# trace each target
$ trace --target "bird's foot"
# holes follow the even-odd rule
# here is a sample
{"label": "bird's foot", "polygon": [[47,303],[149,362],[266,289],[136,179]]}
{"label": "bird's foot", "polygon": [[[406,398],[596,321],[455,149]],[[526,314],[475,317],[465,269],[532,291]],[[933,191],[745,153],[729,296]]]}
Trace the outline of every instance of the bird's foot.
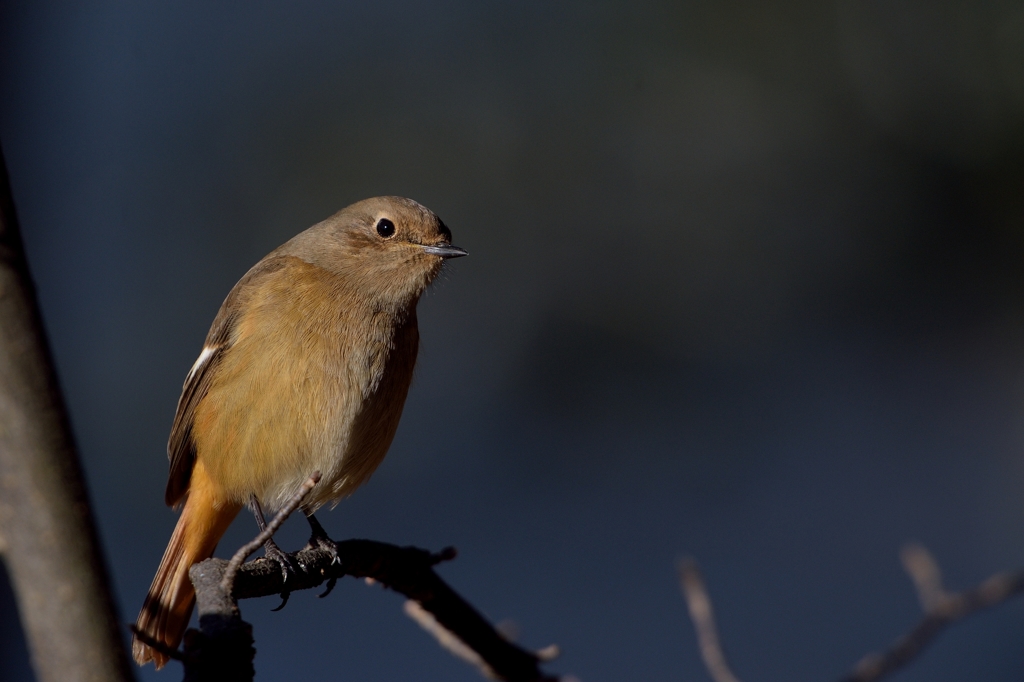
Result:
{"label": "bird's foot", "polygon": [[328,596],[333,590],[337,583],[337,577],[332,577],[328,580],[326,588],[324,592],[318,595],[319,598],[324,598]]}
{"label": "bird's foot", "polygon": [[[264,544],[265,554],[266,559],[275,563],[280,567],[282,574],[283,589],[281,593],[282,603],[271,611],[279,611],[287,604],[290,594],[288,587],[288,580],[290,576],[296,576],[299,568],[295,561],[278,546],[271,536]],[[254,494],[250,494],[250,504],[254,517],[261,532],[266,531],[267,525],[258,497]]]}
{"label": "bird's foot", "polygon": [[316,518],[312,514],[308,514],[307,519],[311,527],[311,535],[307,544],[307,548],[325,550],[332,558],[332,565],[341,563],[340,560],[336,542],[331,539]]}
{"label": "bird's foot", "polygon": [[282,603],[271,611],[278,611],[284,608],[288,601],[291,592],[288,588],[289,578],[297,575],[299,567],[293,559],[287,554],[270,538],[264,545],[266,559],[275,563],[280,567],[284,588],[280,595],[282,599]]}
{"label": "bird's foot", "polygon": [[[307,519],[311,527],[311,535],[307,544],[307,548],[325,550],[332,558],[332,565],[341,563],[339,556],[336,542],[331,539],[313,514],[307,514]],[[334,588],[337,582],[337,577],[330,577],[327,583],[326,590],[318,597],[323,598],[329,595]]]}
{"label": "bird's foot", "polygon": [[264,544],[265,558],[277,564],[280,568],[282,575],[282,581],[287,585],[289,578],[297,575],[300,567],[293,558],[286,553],[271,539]]}

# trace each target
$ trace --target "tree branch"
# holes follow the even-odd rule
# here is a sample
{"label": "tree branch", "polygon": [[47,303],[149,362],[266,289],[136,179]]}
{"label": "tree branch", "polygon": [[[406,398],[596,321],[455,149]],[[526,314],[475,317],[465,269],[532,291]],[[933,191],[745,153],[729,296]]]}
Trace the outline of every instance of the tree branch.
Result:
{"label": "tree branch", "polygon": [[[544,675],[538,664],[553,657],[558,651],[551,647],[537,653],[527,651],[504,639],[484,617],[449,587],[434,571],[433,567],[456,556],[452,547],[435,554],[415,547],[404,547],[368,540],[348,540],[335,543],[336,557],[327,549],[308,547],[290,554],[295,568],[285,585],[279,565],[262,557],[237,567],[233,577],[229,574],[236,559],[257,549],[265,540],[262,534],[239,551],[231,562],[213,558],[194,565],[189,573],[196,590],[201,630],[186,632],[184,656],[186,682],[252,680],[252,647],[251,628],[241,620],[236,601],[313,588],[346,576],[367,579],[409,597],[405,612],[435,637],[445,648],[478,667],[486,676],[511,682],[554,682],[558,678]],[[309,491],[304,489],[268,524],[268,538]]]}
{"label": "tree branch", "polygon": [[123,644],[69,421],[53,366],[24,252],[3,157],[0,150],[0,551],[8,568],[37,678],[43,682],[129,680],[134,679]]}
{"label": "tree branch", "polygon": [[957,593],[946,592],[941,583],[941,575],[936,562],[925,548],[919,545],[908,545],[901,553],[904,566],[915,585],[925,614],[923,619],[909,632],[900,638],[885,652],[865,656],[842,682],[874,682],[912,661],[925,648],[949,625],[979,611],[999,604],[1024,591],[1024,571],[995,574],[972,589]]}
{"label": "tree branch", "polygon": [[[1002,603],[1024,591],[1024,570],[993,575],[972,589],[961,592],[947,592],[942,585],[941,572],[932,555],[922,545],[910,544],[901,551],[902,562],[915,587],[925,615],[915,627],[899,639],[886,651],[865,656],[841,682],[876,682],[915,659],[946,627],[976,612]],[[699,649],[709,675],[716,682],[739,682],[729,667],[720,644],[710,599],[696,563],[688,559],[679,566],[682,588],[697,634]]]}
{"label": "tree branch", "polygon": [[714,682],[740,682],[729,666],[721,646],[711,601],[701,574],[695,560],[687,559],[679,564],[680,582],[690,615],[696,629],[698,644],[702,659],[709,674]]}

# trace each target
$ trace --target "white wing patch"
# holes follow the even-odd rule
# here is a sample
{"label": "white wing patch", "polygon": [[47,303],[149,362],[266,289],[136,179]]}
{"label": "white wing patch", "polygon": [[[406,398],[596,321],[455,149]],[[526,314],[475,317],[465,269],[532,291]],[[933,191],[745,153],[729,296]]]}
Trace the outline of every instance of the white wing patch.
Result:
{"label": "white wing patch", "polygon": [[209,360],[220,347],[218,346],[207,346],[202,349],[201,353],[189,372],[186,378],[185,382],[186,386]]}

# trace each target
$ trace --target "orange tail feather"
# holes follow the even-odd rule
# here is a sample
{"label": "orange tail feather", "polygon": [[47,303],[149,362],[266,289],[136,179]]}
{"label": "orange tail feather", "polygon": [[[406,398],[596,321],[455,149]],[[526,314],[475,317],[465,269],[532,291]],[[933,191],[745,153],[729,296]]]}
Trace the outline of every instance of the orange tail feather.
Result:
{"label": "orange tail feather", "polygon": [[[194,471],[187,499],[137,620],[136,627],[140,632],[172,649],[177,648],[187,627],[195,599],[194,589],[187,573],[193,564],[211,557],[217,544],[240,509],[235,503],[218,504],[201,467],[197,466]],[[152,660],[158,670],[169,660],[167,656],[134,637],[132,647],[134,660],[141,666]]]}

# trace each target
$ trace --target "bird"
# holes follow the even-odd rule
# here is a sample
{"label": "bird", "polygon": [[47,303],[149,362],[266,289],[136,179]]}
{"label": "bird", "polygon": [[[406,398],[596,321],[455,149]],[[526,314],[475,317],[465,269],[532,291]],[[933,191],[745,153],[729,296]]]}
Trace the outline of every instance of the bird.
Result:
{"label": "bird", "polygon": [[[349,495],[370,477],[387,453],[396,431],[412,378],[419,344],[416,303],[447,260],[467,254],[451,243],[451,231],[436,214],[411,199],[387,196],[358,201],[294,237],[256,263],[232,288],[218,311],[196,362],[186,376],[168,441],[169,473],[164,502],[182,510],[136,622],[132,650],[136,663],[161,668],[182,640],[196,597],[187,572],[193,564],[211,557],[221,537],[242,508],[249,506],[263,528],[263,507],[280,508],[316,470],[322,477],[302,504],[316,540],[327,537],[312,513]],[[266,551],[288,571],[287,557],[270,541]]]}

